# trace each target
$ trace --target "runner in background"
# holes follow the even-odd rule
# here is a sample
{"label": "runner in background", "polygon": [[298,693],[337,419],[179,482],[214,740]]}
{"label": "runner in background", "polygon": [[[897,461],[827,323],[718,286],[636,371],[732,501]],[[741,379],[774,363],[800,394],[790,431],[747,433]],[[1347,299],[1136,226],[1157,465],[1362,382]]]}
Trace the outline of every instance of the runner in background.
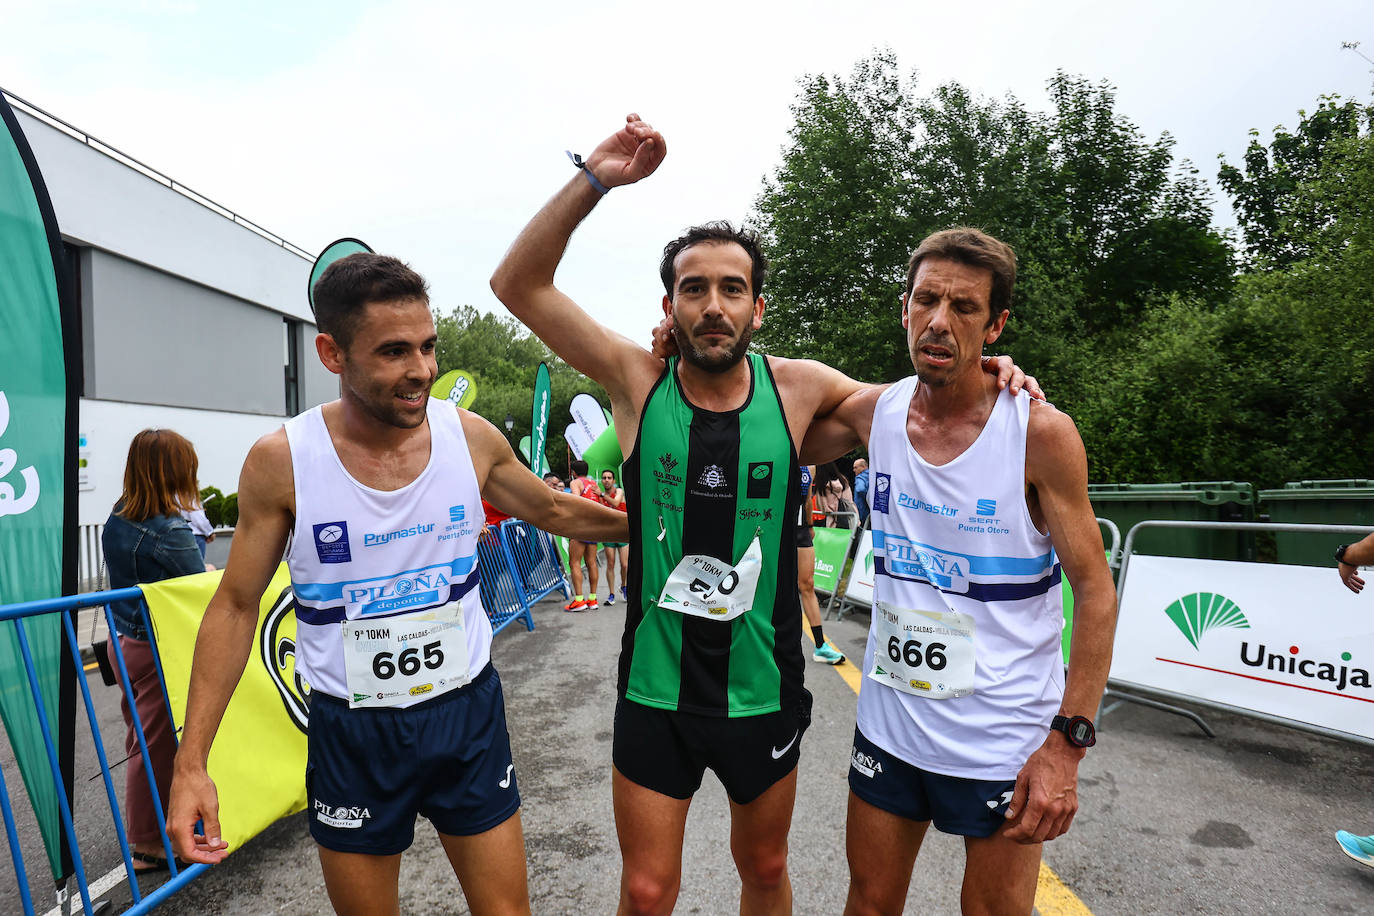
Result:
{"label": "runner in background", "polygon": [[799,469],[802,501],[797,515],[798,590],[803,611],[815,645],[815,649],[812,656],[814,661],[837,666],[845,661],[845,656],[828,643],[824,637],[822,618],[814,585],[815,563],[814,535],[810,510],[811,492],[815,470],[813,466],[802,465]]}
{"label": "runner in background", "polygon": [[[603,606],[611,606],[615,604],[616,580],[615,571],[618,563],[621,579],[621,597],[627,600],[629,549],[628,543],[619,543],[611,542],[602,544],[608,583],[608,596]],[[623,488],[617,486],[615,473],[608,469],[601,473],[601,487],[603,499],[607,505],[622,512],[628,512]]]}
{"label": "runner in background", "polygon": [[[568,612],[577,612],[598,607],[598,585],[599,573],[597,559],[598,542],[569,539],[567,545],[569,568],[574,594],[573,598],[563,609]],[[605,505],[596,483],[587,476],[589,467],[586,461],[576,459],[571,462],[572,478],[570,482],[570,491],[573,495],[590,500],[600,505]],[[589,589],[584,593],[582,567],[585,563]]]}

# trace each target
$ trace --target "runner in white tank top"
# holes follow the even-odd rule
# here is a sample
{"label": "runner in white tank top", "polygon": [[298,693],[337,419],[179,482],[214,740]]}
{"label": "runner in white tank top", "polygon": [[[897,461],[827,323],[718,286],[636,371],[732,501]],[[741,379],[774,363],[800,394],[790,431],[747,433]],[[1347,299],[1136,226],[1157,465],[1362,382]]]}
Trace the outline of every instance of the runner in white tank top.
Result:
{"label": "runner in white tank top", "polygon": [[599,541],[628,541],[627,516],[593,502],[551,490],[516,459],[504,436],[482,418],[428,397],[436,372],[434,324],[423,278],[395,259],[361,252],[333,262],[313,287],[320,361],[340,378],[340,398],[292,420],[251,448],[239,485],[240,517],[228,567],[203,619],[193,661],[184,734],[175,765],[167,827],[179,857],[209,864],[224,858],[216,790],[206,768],[213,736],[250,653],[262,595],[291,537],[289,564],[298,604],[298,665],[312,689],[305,779],[310,818],[330,899],[338,906],[394,913],[398,906],[398,855],[411,844],[417,813],[432,822],[474,912],[529,912],[518,790],[498,677],[490,662],[491,629],[482,606],[476,548],[483,517],[480,499],[557,535]]}
{"label": "runner in white tank top", "polygon": [[1042,744],[1062,696],[1063,680],[1059,656],[1062,621],[1060,570],[1050,537],[1036,530],[1025,501],[1025,446],[1031,399],[1002,392],[977,440],[956,458],[938,467],[928,462],[912,447],[906,432],[907,410],[919,382],[914,375],[892,386],[879,398],[869,439],[870,473],[878,486],[872,516],[875,595],[873,616],[862,669],[866,674],[858,705],[857,726],[870,741],[909,763],[934,773],[985,780],[1014,779],[1030,754]]}
{"label": "runner in white tank top", "polygon": [[[1015,397],[980,371],[982,347],[998,339],[1008,316],[1016,263],[1010,248],[975,229],[940,232],[923,241],[910,262],[902,318],[916,376],[884,389],[859,391],[808,432],[802,459],[824,461],[863,443],[869,446],[875,597],[851,761],[847,842],[851,881],[846,913],[902,913],[916,855],[929,825],[965,836],[966,864],[960,898],[967,912],[1030,913],[1033,907],[1042,842],[1067,832],[1077,808],[1077,767],[1092,739],[1092,717],[1106,683],[1115,617],[1115,595],[1087,492],[1086,455],[1072,420],[1047,405]],[[1071,665],[1065,681],[1059,651],[1061,570],[1076,594]]]}
{"label": "runner in white tank top", "polygon": [[[480,496],[460,419],[450,402],[429,398],[427,416],[432,438],[429,461],[415,481],[395,491],[380,491],[357,481],[340,460],[318,406],[285,423],[293,470],[296,510],[288,563],[297,605],[297,658],[303,679],[316,691],[344,699],[354,706],[403,707],[428,701],[477,677],[489,660],[492,630],[481,600],[476,548],[483,518]],[[445,662],[432,669],[424,661],[409,682],[400,671],[384,679],[363,677],[351,686],[345,649],[367,642],[369,662],[383,647],[376,638],[349,636],[363,629],[380,633],[380,622],[433,611],[460,601],[462,644],[445,649]],[[369,624],[365,627],[340,628],[344,619]],[[449,663],[460,654],[467,660],[458,671]],[[411,687],[425,688],[411,696]]]}

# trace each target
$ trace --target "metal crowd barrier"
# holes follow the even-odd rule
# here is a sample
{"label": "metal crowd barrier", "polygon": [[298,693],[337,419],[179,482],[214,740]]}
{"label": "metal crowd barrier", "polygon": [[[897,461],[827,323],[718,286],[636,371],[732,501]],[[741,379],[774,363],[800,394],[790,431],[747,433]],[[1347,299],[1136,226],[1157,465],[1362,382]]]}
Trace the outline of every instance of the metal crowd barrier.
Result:
{"label": "metal crowd barrier", "polygon": [[514,565],[517,581],[522,584],[526,606],[531,605],[555,590],[561,590],[565,598],[572,598],[571,588],[564,573],[551,535],[522,520],[512,518],[502,522],[499,529],[499,537]]}
{"label": "metal crowd barrier", "polygon": [[[1192,711],[1172,704],[1179,702],[1256,719],[1328,737],[1374,745],[1374,741],[1354,737],[1346,733],[1227,704],[1137,684],[1124,684],[1110,679],[1098,715],[1099,720],[1123,701],[1146,706],[1186,718],[1193,722],[1210,738],[1216,734],[1203,718]],[[1268,531],[1366,535],[1374,531],[1372,526],[1351,525],[1165,520],[1144,520],[1135,525],[1128,531],[1122,551],[1117,587],[1118,610],[1124,595],[1129,567],[1137,533],[1147,528]],[[1119,701],[1106,706],[1108,700]]]}
{"label": "metal crowd barrier", "polygon": [[[31,651],[23,623],[26,618],[55,613],[60,614],[67,643],[74,659],[82,658],[73,622],[73,612],[79,608],[102,606],[110,633],[116,632],[109,601],[137,599],[151,638],[152,631],[141,589],[133,587],[0,607],[0,622],[12,621],[25,668],[26,676],[45,745],[45,750],[59,805],[62,831],[68,845],[83,913],[95,916],[83,859],[52,738],[51,717],[40,690]],[[83,671],[77,677],[126,875],[134,875],[131,852],[89,686]],[[148,912],[205,871],[207,866],[198,864],[178,869],[165,828],[159,819],[160,839],[168,861],[169,879],[148,895],[143,895],[136,879],[128,881],[133,905],[123,912],[137,916]],[[23,912],[32,916],[35,912],[8,791],[0,775],[0,812],[3,816]],[[141,721],[129,684],[128,671],[117,639],[110,640],[124,695],[132,716],[151,796],[159,812],[165,810],[157,788]],[[163,673],[154,642],[153,652],[159,683],[163,683]],[[170,720],[171,712],[164,685],[163,702]],[[71,893],[64,891],[60,898],[72,903]]]}
{"label": "metal crowd barrier", "polygon": [[523,618],[527,629],[532,630],[534,626],[529,604],[525,597],[525,590],[516,577],[516,565],[497,530],[488,529],[478,537],[479,572],[481,579],[479,586],[483,604],[491,621],[494,634],[498,633],[516,619]]}

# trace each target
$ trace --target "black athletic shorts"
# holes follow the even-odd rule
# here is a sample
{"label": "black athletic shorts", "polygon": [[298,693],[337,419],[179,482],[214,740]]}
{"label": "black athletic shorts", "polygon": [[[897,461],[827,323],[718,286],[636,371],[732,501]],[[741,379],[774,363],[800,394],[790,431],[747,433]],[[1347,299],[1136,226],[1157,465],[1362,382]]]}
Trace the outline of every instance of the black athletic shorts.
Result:
{"label": "black athletic shorts", "polygon": [[705,769],[710,768],[722,782],[730,799],[737,804],[749,804],[797,767],[801,740],[811,720],[812,695],[806,689],[792,708],[757,716],[739,717],[702,716],[650,707],[621,697],[617,704],[614,723],[613,762],[616,769],[631,782],[673,798],[688,799],[700,788]]}
{"label": "black athletic shorts", "polygon": [[1015,787],[1016,780],[979,780],[939,774],[914,766],[887,752],[869,740],[856,726],[849,775],[850,790],[860,799],[886,812],[917,822],[931,821],[943,833],[979,838],[990,836],[1006,822],[1005,813]]}
{"label": "black athletic shorts", "polygon": [[389,855],[403,852],[412,844],[416,814],[424,815],[440,833],[456,836],[476,835],[503,823],[518,810],[520,804],[505,718],[501,683],[490,663],[469,684],[413,707],[350,709],[345,700],[318,693],[311,696],[306,781],[310,832],[319,845],[338,852]]}
{"label": "black athletic shorts", "polygon": [[798,549],[814,547],[814,535],[812,526],[802,526],[798,525],[796,531],[796,545]]}

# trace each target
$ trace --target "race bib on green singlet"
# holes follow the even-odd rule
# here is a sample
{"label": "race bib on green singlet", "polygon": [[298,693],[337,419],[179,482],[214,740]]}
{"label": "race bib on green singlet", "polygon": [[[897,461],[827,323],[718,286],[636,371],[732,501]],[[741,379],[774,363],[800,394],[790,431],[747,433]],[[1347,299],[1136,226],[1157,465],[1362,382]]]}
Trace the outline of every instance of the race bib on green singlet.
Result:
{"label": "race bib on green singlet", "polygon": [[375,708],[395,706],[419,697],[436,696],[469,683],[469,655],[462,613],[462,603],[460,599],[437,608],[387,618],[344,620],[341,625],[350,708]]}
{"label": "race bib on green singlet", "polygon": [[732,566],[714,557],[703,555],[687,555],[679,562],[670,575],[660,595],[658,606],[667,610],[712,620],[729,621],[741,616],[752,607],[762,565],[762,551],[757,533],[741,559]]}
{"label": "race bib on green singlet", "polygon": [[881,684],[912,695],[930,699],[949,699],[974,694],[975,652],[975,622],[970,615],[944,610],[912,610],[878,601],[873,619],[876,641],[872,668],[866,675]]}

